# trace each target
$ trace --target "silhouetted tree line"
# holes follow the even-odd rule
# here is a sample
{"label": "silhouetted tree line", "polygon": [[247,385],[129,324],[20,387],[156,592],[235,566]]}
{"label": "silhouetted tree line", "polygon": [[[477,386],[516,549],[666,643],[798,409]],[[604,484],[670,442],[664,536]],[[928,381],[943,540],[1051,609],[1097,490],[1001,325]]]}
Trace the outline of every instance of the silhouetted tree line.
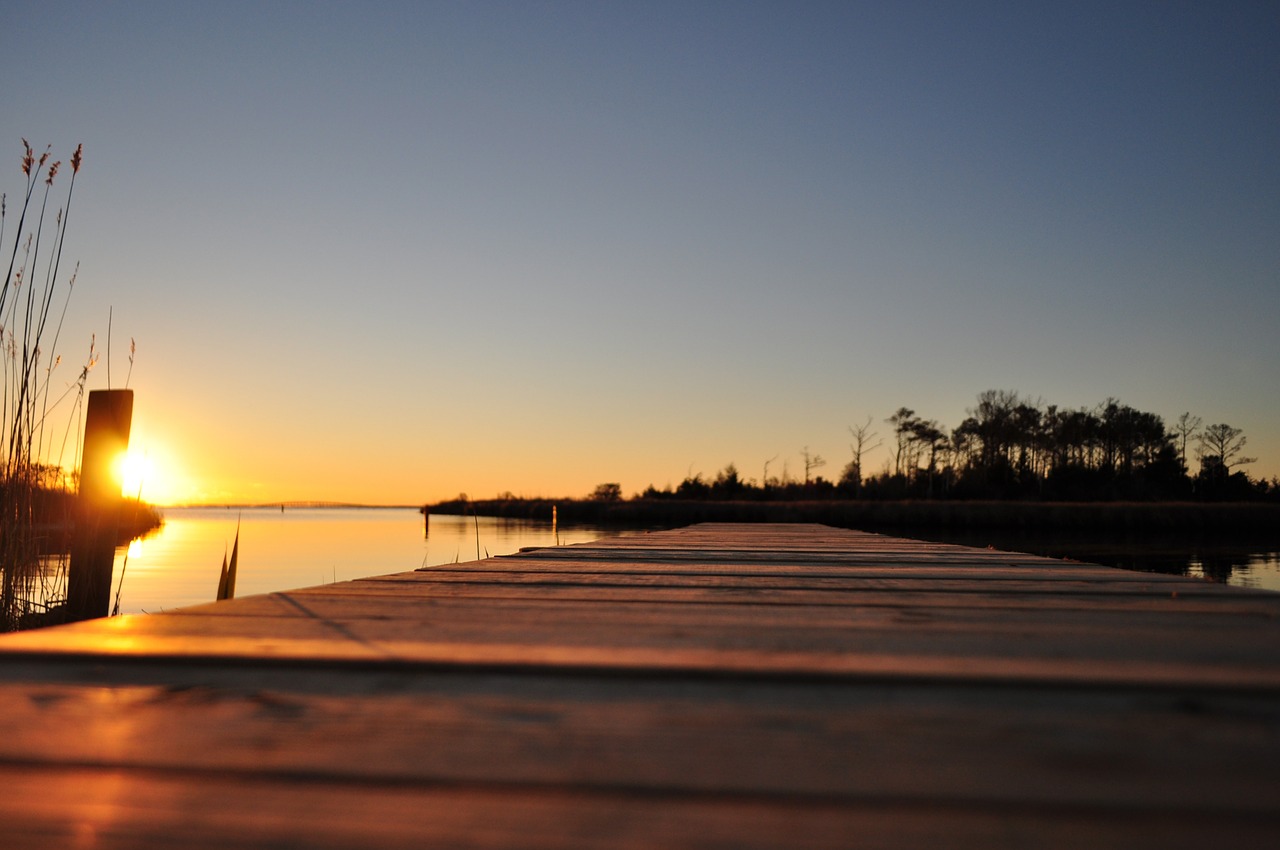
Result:
{"label": "silhouetted tree line", "polygon": [[[784,466],[782,475],[769,476],[769,460],[760,479],[744,479],[732,462],[711,479],[692,473],[675,488],[647,488],[640,496],[648,499],[767,500],[842,498],[887,499],[982,499],[1066,501],[1247,500],[1280,499],[1280,480],[1252,480],[1242,468],[1256,459],[1243,456],[1246,438],[1241,430],[1224,423],[1203,426],[1200,418],[1185,412],[1170,429],[1159,415],[1135,409],[1111,397],[1093,408],[1065,409],[1021,396],[1015,391],[989,390],[981,393],[963,421],[950,430],[904,406],[884,420],[889,457],[881,473],[865,476],[863,470],[865,455],[884,444],[869,418],[862,426],[850,427],[852,458],[836,482],[813,474],[827,461],[803,448],[803,478],[793,478]],[[592,498],[617,499],[621,495],[616,485],[601,485]],[[1194,448],[1194,464],[1187,452]]]}

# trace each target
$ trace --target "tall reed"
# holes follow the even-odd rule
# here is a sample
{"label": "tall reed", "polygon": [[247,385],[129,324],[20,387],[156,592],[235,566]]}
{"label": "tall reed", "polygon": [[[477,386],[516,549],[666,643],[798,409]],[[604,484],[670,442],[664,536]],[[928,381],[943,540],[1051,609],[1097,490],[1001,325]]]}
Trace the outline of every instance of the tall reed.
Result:
{"label": "tall reed", "polygon": [[[55,184],[63,162],[51,159],[51,145],[38,155],[24,138],[21,168],[25,181],[14,228],[8,226],[8,195],[0,195],[0,264],[7,253],[7,268],[0,294],[0,344],[4,378],[0,387],[0,630],[14,630],[27,615],[38,614],[65,592],[66,558],[46,560],[51,538],[71,520],[75,474],[64,467],[65,455],[75,427],[73,445],[78,449],[79,421],[88,374],[98,360],[93,342],[77,376],[59,385],[56,380],[62,361],[57,350],[77,271],[64,278],[61,265],[76,179],[82,165],[82,146],[77,146],[69,161],[71,172],[61,206],[51,211]],[[60,436],[53,418],[59,411],[66,417]]]}

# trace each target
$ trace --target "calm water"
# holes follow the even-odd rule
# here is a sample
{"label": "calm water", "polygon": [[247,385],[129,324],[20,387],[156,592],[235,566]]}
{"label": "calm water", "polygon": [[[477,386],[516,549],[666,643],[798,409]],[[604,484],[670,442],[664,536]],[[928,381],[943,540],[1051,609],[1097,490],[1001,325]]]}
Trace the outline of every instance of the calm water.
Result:
{"label": "calm water", "polygon": [[[246,596],[413,570],[425,566],[470,561],[477,559],[477,521],[471,517],[431,516],[428,535],[424,535],[423,516],[415,509],[287,509],[166,508],[164,526],[153,535],[131,543],[126,560],[122,552],[116,559],[112,595],[119,587],[121,613],[155,612],[214,601],[224,553],[229,554],[239,521],[240,543],[236,597]],[[586,542],[618,531],[589,526],[560,527],[555,533],[549,523],[478,517],[479,557],[513,553],[524,547]]]}
{"label": "calm water", "polygon": [[917,532],[894,531],[898,535],[983,548],[990,546],[998,549],[1095,563],[1129,570],[1179,575],[1242,587],[1280,591],[1280,534],[1248,536],[1240,534],[1213,538],[1164,534],[1135,534],[1124,536],[1096,536],[1077,534],[991,530],[950,533],[923,529]]}
{"label": "calm water", "polygon": [[[553,531],[549,523],[480,517],[477,549],[477,521],[471,517],[431,516],[429,534],[424,536],[423,516],[414,509],[288,509],[166,508],[164,525],[158,532],[129,546],[127,559],[117,555],[112,591],[119,587],[121,613],[154,612],[214,601],[223,555],[229,551],[240,523],[240,555],[236,593],[237,597],[299,588],[511,553],[523,547],[578,543],[621,532],[615,528],[582,525]],[[1044,535],[911,533],[898,530],[895,535],[1077,559],[1129,569],[1186,575],[1242,586],[1280,591],[1280,542],[1275,539],[1225,543],[1161,538],[1094,539]]]}

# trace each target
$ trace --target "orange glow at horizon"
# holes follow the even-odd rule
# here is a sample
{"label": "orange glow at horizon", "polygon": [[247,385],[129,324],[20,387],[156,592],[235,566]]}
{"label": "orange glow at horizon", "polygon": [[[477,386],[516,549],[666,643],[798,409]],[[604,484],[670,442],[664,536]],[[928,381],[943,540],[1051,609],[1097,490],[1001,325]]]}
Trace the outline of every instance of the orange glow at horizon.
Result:
{"label": "orange glow at horizon", "polygon": [[183,471],[183,466],[166,448],[152,444],[145,448],[131,447],[119,461],[122,481],[122,495],[126,498],[140,497],[143,501],[161,505],[178,503],[192,498],[195,494],[194,488]]}

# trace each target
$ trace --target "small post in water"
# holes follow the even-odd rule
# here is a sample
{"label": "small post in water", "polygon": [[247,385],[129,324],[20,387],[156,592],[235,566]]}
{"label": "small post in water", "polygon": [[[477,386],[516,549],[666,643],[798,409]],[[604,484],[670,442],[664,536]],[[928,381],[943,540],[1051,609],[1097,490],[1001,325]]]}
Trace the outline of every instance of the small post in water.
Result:
{"label": "small post in water", "polygon": [[79,511],[68,576],[67,620],[74,621],[106,616],[109,611],[111,582],[122,500],[122,479],[121,462],[128,447],[133,403],[133,390],[91,390],[88,401],[79,487]]}

